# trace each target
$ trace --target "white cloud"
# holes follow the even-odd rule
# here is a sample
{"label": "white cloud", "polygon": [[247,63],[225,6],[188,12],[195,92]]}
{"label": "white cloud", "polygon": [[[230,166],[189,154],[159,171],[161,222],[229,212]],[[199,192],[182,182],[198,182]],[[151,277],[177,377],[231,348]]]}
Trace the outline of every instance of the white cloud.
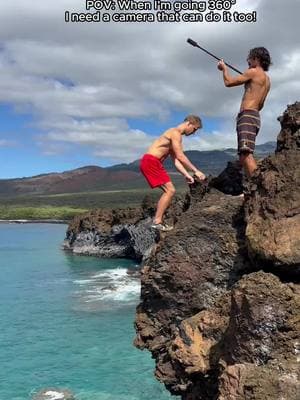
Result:
{"label": "white cloud", "polygon": [[0,101],[13,104],[20,109],[32,112],[40,134],[36,140],[45,154],[55,154],[63,152],[69,144],[86,147],[101,160],[131,161],[145,151],[151,141],[151,136],[141,130],[133,130],[126,121],[130,118],[142,119],[150,117],[165,121],[172,111],[182,111],[208,117],[221,117],[225,120],[219,131],[201,133],[199,137],[186,141],[186,148],[209,149],[235,146],[235,118],[243,91],[242,87],[226,89],[214,60],[199,50],[188,45],[186,39],[191,37],[209,50],[241,69],[247,68],[245,61],[249,48],[264,45],[270,50],[275,64],[270,71],[272,90],[262,114],[263,124],[257,143],[274,140],[280,128],[276,118],[284,111],[286,104],[299,100],[300,77],[299,72],[300,50],[298,42],[300,31],[298,21],[300,2],[273,0],[271,5],[269,0],[238,0],[235,9],[242,11],[257,10],[258,22],[253,24],[224,23],[134,24],[66,24],[63,19],[65,10],[81,11],[84,1],[63,0],[59,2],[24,0],[16,0],[2,4],[0,19],[0,33],[2,40],[0,55]]}
{"label": "white cloud", "polygon": [[4,139],[0,139],[0,147],[14,147],[18,145],[18,143],[16,141]]}
{"label": "white cloud", "polygon": [[117,119],[105,119],[88,121],[84,120],[78,121],[70,119],[69,121],[57,121],[51,124],[55,129],[51,130],[46,136],[39,136],[40,144],[47,149],[49,143],[60,143],[61,147],[69,144],[90,147],[93,155],[105,159],[113,159],[117,162],[130,162],[137,158],[137,154],[142,154],[151,143],[152,138],[144,132],[139,130],[130,129],[125,120]]}

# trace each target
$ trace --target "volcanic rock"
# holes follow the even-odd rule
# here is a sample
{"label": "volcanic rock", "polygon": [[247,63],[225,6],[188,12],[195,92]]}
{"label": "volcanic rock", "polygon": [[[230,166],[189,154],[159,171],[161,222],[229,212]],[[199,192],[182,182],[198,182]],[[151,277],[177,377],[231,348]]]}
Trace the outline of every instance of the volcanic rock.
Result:
{"label": "volcanic rock", "polygon": [[143,257],[147,257],[156,241],[157,234],[150,230],[151,218],[147,213],[147,209],[145,205],[144,207],[135,209],[103,210],[94,210],[82,216],[76,216],[69,226],[66,234],[66,238],[63,245],[64,249],[72,251],[75,254],[82,254],[106,257],[131,258],[141,262]]}
{"label": "volcanic rock", "polygon": [[299,176],[299,102],[288,108],[281,119],[282,129],[278,139],[276,154],[262,161],[253,178],[249,181],[245,205],[242,198],[220,192],[216,187],[228,193],[237,194],[235,187],[219,180],[209,180],[204,184],[197,183],[191,187],[191,193],[187,195],[173,231],[163,234],[143,268],[141,276],[142,284],[141,301],[137,308],[135,346],[149,350],[156,362],[155,375],[172,394],[180,395],[183,400],[299,400],[300,386],[300,288],[298,281],[300,241],[299,206],[300,183]]}
{"label": "volcanic rock", "polygon": [[218,177],[211,179],[210,186],[214,187],[220,191],[226,194],[239,195],[243,193],[243,176],[241,168],[239,161],[234,162],[228,162],[227,167],[222,171]]}
{"label": "volcanic rock", "polygon": [[253,262],[258,265],[262,263],[267,264],[286,273],[292,273],[300,275],[300,160],[300,101],[287,108],[280,120],[282,129],[278,137],[277,151],[275,155],[267,157],[260,165],[249,185],[249,190],[246,205],[247,227],[246,234],[249,252]]}
{"label": "volcanic rock", "polygon": [[[136,345],[141,348],[148,348],[155,356],[157,363],[156,376],[165,383],[172,393],[182,393],[186,390],[188,383],[186,372],[193,373],[197,370],[204,370],[210,356],[208,348],[214,344],[205,342],[203,352],[188,350],[192,353],[193,363],[189,359],[188,363],[174,361],[176,352],[173,348],[180,347],[180,338],[173,340],[178,328],[183,336],[183,342],[190,334],[195,338],[196,348],[202,347],[202,339],[199,332],[185,324],[179,328],[181,321],[198,313],[202,310],[208,310],[215,306],[219,301],[249,268],[244,240],[245,223],[242,204],[243,200],[239,197],[227,196],[214,189],[206,188],[202,184],[197,184],[192,188],[189,208],[178,221],[175,229],[163,237],[157,246],[155,253],[142,270],[142,301],[137,310],[136,326],[137,332]],[[188,354],[184,354],[185,350],[178,356],[181,360],[188,358]],[[204,313],[204,321],[208,318]],[[194,324],[190,320],[187,324]]]}
{"label": "volcanic rock", "polygon": [[245,277],[237,284],[232,292],[230,319],[228,326],[224,334],[220,362],[224,369],[220,379],[220,393],[219,400],[241,399],[270,400],[283,398],[295,400],[299,398],[300,388],[299,348],[300,316],[300,285],[289,285],[281,283],[279,279],[273,275],[260,272]]}
{"label": "volcanic rock", "polygon": [[229,164],[225,172],[218,177],[191,185],[189,194],[174,201],[166,216],[167,222],[175,225],[174,230],[156,235],[148,228],[156,206],[145,200],[141,208],[133,210],[95,211],[83,217],[77,217],[69,227],[65,246],[75,252],[114,257],[131,257],[143,261],[141,275],[141,301],[137,308],[135,346],[151,351],[156,363],[155,375],[172,394],[180,395],[183,400],[298,400],[300,391],[300,281],[300,103],[289,106],[280,119],[282,129],[278,137],[276,153],[261,161],[254,175],[248,182],[245,200],[237,195],[242,191],[242,177],[237,164]]}

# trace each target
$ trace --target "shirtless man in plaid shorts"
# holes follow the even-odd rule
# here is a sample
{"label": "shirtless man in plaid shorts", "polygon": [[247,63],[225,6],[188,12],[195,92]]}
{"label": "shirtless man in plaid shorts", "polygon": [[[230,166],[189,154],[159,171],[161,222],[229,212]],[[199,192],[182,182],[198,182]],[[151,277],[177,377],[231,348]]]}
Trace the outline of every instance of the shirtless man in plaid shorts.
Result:
{"label": "shirtless man in plaid shorts", "polygon": [[236,124],[238,141],[238,151],[240,163],[244,168],[249,178],[257,167],[256,161],[253,156],[255,145],[255,140],[260,128],[260,116],[259,111],[263,108],[265,100],[270,89],[270,80],[265,71],[268,71],[271,61],[270,55],[267,49],[263,47],[258,47],[250,50],[247,60],[249,67],[243,74],[233,77],[228,73],[228,69],[223,60],[218,63],[218,69],[222,71],[224,83],[226,87],[231,87],[245,84],[245,89],[240,108],[240,112],[237,116]]}
{"label": "shirtless man in plaid shorts", "polygon": [[[168,174],[163,165],[164,161],[170,154],[177,169],[186,179],[188,183],[193,184],[195,176],[199,180],[203,180],[207,177],[195,166],[191,162],[183,152],[182,141],[182,136],[189,136],[193,134],[202,127],[201,119],[197,116],[193,115],[189,115],[176,127],[170,128],[154,141],[142,158],[140,162],[140,169],[152,189],[158,187],[164,191],[158,202],[155,216],[151,228],[162,231],[168,231],[174,228],[163,223],[163,217],[166,210],[170,204],[175,192],[175,188]],[[189,170],[193,172],[194,178],[190,173]]]}

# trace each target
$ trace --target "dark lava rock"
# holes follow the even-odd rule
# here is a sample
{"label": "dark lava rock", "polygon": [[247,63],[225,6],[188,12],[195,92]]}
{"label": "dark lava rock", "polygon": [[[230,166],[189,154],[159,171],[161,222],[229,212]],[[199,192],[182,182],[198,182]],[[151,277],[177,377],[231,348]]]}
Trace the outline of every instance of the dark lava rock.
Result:
{"label": "dark lava rock", "polygon": [[[162,235],[142,271],[142,291],[141,302],[137,308],[135,346],[149,350],[156,362],[155,374],[171,393],[179,395],[184,400],[298,400],[300,391],[300,290],[299,279],[300,243],[299,197],[300,193],[299,111],[300,103],[296,103],[288,108],[281,120],[282,128],[278,141],[276,154],[262,161],[253,178],[249,182],[245,205],[241,197],[226,195],[215,189],[211,179],[203,184],[192,185],[191,192],[186,198],[174,230]],[[220,182],[218,188],[230,193],[237,193],[232,188],[226,189],[228,184]]]}
{"label": "dark lava rock", "polygon": [[243,193],[243,175],[241,167],[239,161],[234,162],[228,162],[227,166],[221,174],[217,177],[211,180],[210,185],[211,186],[226,194],[239,195]]}
{"label": "dark lava rock", "polygon": [[[185,373],[179,363],[174,364],[168,350],[172,342],[172,338],[182,320],[192,316],[200,311],[212,308],[218,301],[240,278],[249,268],[246,255],[244,239],[245,225],[241,198],[225,195],[214,189],[203,188],[205,185],[197,184],[199,191],[194,187],[192,191],[189,208],[178,221],[175,229],[162,237],[156,248],[155,253],[144,267],[142,271],[142,301],[137,310],[136,326],[137,332],[136,345],[141,348],[148,348],[156,358],[157,366],[156,374],[159,379],[164,382],[172,393],[182,393],[186,390]],[[200,199],[197,202],[197,193]]]}
{"label": "dark lava rock", "polygon": [[[93,255],[95,256],[113,258],[128,258],[133,259],[139,262],[145,263],[160,237],[159,232],[150,228],[157,204],[147,196],[143,200],[141,207],[125,209],[120,209],[104,210],[98,209],[82,215],[77,216],[69,225],[63,245],[63,249],[71,251],[75,254]],[[185,196],[176,196],[166,214],[165,220],[168,224],[173,225],[177,223],[178,219],[190,203],[190,195]]]}
{"label": "dark lava rock", "polygon": [[300,102],[289,107],[280,120],[282,127],[278,140],[276,153],[262,161],[248,185],[245,199],[231,194],[240,194],[241,178],[235,164],[229,165],[226,172],[215,180],[210,178],[204,182],[191,185],[190,193],[174,201],[167,214],[167,221],[175,225],[175,230],[151,237],[146,221],[150,221],[156,206],[146,201],[139,210],[96,211],[73,221],[68,230],[66,246],[76,252],[108,256],[131,257],[140,260],[143,256],[141,303],[137,306],[135,346],[149,350],[156,362],[156,376],[172,394],[181,395],[182,400],[298,400],[300,391],[299,365],[300,360],[300,181]]}
{"label": "dark lava rock", "polygon": [[295,292],[288,284],[281,283],[279,279],[272,274],[261,272],[257,272],[244,277],[232,290],[230,317],[228,328],[224,337],[224,358],[227,364],[246,362],[258,365],[266,364],[269,360],[284,357],[288,358],[294,356],[295,346],[300,333],[300,297],[299,286]]}
{"label": "dark lava rock", "polygon": [[229,323],[223,337],[223,353],[221,357],[224,370],[220,378],[220,395],[219,400],[236,399],[264,400],[283,399],[299,400],[300,386],[300,370],[299,366],[300,358],[300,289],[299,285],[289,285],[281,283],[278,278],[271,274],[260,272],[251,274],[240,281],[233,290]]}
{"label": "dark lava rock", "polygon": [[[63,249],[71,251],[75,254],[93,255],[95,256],[113,258],[130,258],[135,260],[144,264],[150,255],[160,237],[159,232],[149,229],[156,209],[156,204],[150,196],[145,196],[140,207],[123,209],[102,209],[93,210],[85,214],[75,217],[69,225],[63,245]],[[190,206],[193,199],[200,200],[208,191],[211,186],[211,178],[203,184],[195,184],[190,186],[190,192],[185,195],[177,195],[173,200],[165,215],[165,220],[168,225],[176,225],[181,216]],[[230,192],[229,185],[232,189],[240,186],[240,179],[239,170],[235,176],[233,170],[238,171],[229,165],[216,184],[222,190]],[[222,186],[222,179],[226,180],[226,184]]]}
{"label": "dark lava rock", "polygon": [[300,129],[299,131],[300,123],[300,102],[297,102],[292,105],[289,105],[286,110],[282,116],[278,118],[281,124],[282,129],[278,136],[277,141],[277,147],[276,152],[280,152],[284,150],[298,150],[299,152],[300,146]]}
{"label": "dark lava rock", "polygon": [[283,359],[282,361],[278,361],[270,362],[268,366],[257,366],[253,364],[237,364],[226,367],[220,379],[220,388],[218,400],[299,400],[300,386],[300,377],[299,362],[287,362]]}
{"label": "dark lava rock", "polygon": [[300,274],[300,155],[300,103],[298,102],[288,108],[280,119],[282,128],[278,138],[278,142],[276,154],[265,159],[260,165],[249,185],[249,191],[246,203],[247,227],[246,233],[249,253],[254,263],[258,265],[262,263],[267,264],[286,273]]}
{"label": "dark lava rock", "polygon": [[69,225],[63,247],[67,250],[71,250],[75,254],[82,254],[113,258],[131,258],[140,261],[148,256],[157,239],[157,233],[150,229],[151,217],[146,215],[147,205],[142,208],[119,210],[94,210],[82,216],[76,216],[70,225]]}

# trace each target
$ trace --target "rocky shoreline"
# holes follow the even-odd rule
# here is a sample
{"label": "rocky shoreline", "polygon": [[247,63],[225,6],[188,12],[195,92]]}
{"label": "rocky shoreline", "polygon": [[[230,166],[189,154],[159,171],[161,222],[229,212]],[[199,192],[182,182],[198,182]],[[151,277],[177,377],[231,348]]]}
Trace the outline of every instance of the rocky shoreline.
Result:
{"label": "rocky shoreline", "polygon": [[1,223],[12,223],[19,224],[38,223],[44,223],[63,224],[67,224],[71,221],[66,220],[48,219],[32,219],[34,220],[28,219],[13,219],[5,220],[1,219],[0,222]]}
{"label": "rocky shoreline", "polygon": [[[143,264],[147,261],[152,251],[160,240],[160,236],[158,232],[154,232],[150,227],[155,211],[156,204],[146,195],[140,207],[123,209],[99,209],[93,210],[83,215],[76,216],[69,225],[66,233],[66,237],[63,243],[64,249],[78,255],[88,255],[113,258],[129,258],[134,260]],[[214,178],[210,177],[203,187],[196,185],[191,185],[191,193],[175,197],[175,199],[166,214],[166,221],[172,225],[176,224],[180,217],[190,205],[192,196],[199,191],[204,193],[207,187],[216,188],[225,194],[238,195],[242,193],[242,176],[236,162],[229,162],[227,167],[218,177]],[[234,175],[235,179],[231,179]]]}
{"label": "rocky shoreline", "polygon": [[250,400],[299,399],[300,383],[300,209],[300,102],[288,107],[280,121],[282,128],[279,135],[276,153],[262,161],[255,175],[248,184],[244,203],[241,198],[226,195],[211,188],[191,195],[191,204],[179,220],[175,230],[164,236],[147,264],[142,271],[142,300],[137,309],[135,346],[148,349],[156,361],[156,376],[172,394],[180,395],[185,400]]}
{"label": "rocky shoreline", "polygon": [[147,257],[158,238],[156,233],[149,229],[154,206],[148,204],[146,200],[140,208],[133,208],[114,210],[108,210],[104,209],[94,210],[82,216],[76,216],[69,226],[66,234],[66,238],[63,244],[63,248],[76,254],[115,258],[130,258],[140,262]]}
{"label": "rocky shoreline", "polygon": [[135,345],[141,349],[149,349],[156,363],[156,376],[172,394],[180,395],[183,400],[298,400],[300,391],[300,157],[300,102],[290,105],[280,119],[281,127],[275,154],[261,161],[258,169],[246,188],[245,199],[237,196],[242,191],[241,177],[232,163],[219,177],[192,186],[190,193],[174,202],[168,213],[168,220],[176,225],[174,231],[158,236],[148,228],[154,206],[145,202],[139,210],[94,211],[83,217],[76,217],[69,226],[64,247],[77,254],[90,254],[101,256],[134,258],[142,263],[141,280],[141,301],[137,308]]}

